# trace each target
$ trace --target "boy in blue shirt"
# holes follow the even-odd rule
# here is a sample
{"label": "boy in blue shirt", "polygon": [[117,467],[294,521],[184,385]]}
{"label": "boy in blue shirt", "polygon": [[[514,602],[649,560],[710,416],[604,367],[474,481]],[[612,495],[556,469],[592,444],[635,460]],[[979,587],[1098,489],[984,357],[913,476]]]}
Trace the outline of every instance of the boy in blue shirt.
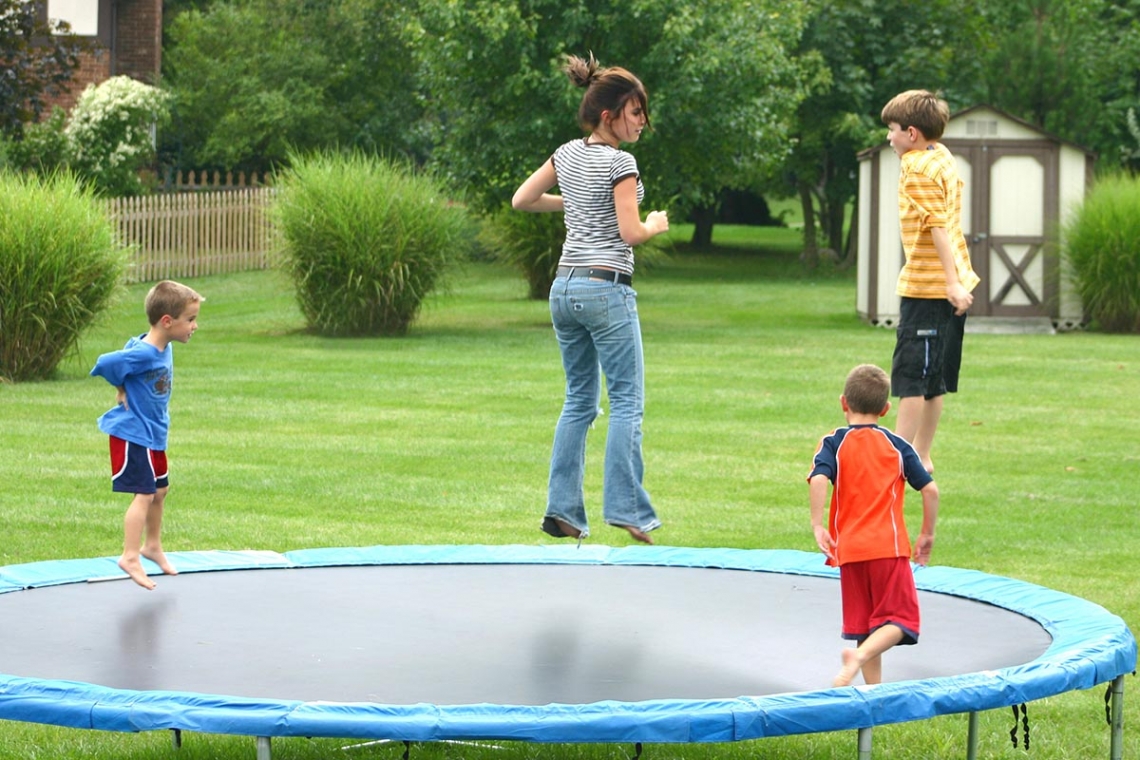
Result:
{"label": "boy in blue shirt", "polygon": [[117,389],[116,406],[100,417],[98,422],[100,430],[109,435],[113,491],[134,494],[124,519],[124,548],[118,564],[137,584],[149,590],[157,585],[147,576],[140,557],[150,559],[166,574],[178,574],[162,552],[161,531],[164,503],[169,484],[166,450],[169,424],[168,405],[173,383],[173,342],[187,343],[198,328],[197,319],[203,297],[189,287],[173,281],[161,281],[150,290],[144,303],[150,326],[148,333],[129,339],[123,349],[100,356],[90,374],[104,378]]}

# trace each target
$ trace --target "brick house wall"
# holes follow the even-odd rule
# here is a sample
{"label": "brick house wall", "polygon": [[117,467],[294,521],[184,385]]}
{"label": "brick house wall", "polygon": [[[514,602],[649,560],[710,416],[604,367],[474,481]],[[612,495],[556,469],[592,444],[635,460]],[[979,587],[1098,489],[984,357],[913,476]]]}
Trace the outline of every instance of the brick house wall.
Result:
{"label": "brick house wall", "polygon": [[93,0],[99,3],[98,34],[84,38],[91,44],[91,49],[81,55],[79,68],[75,71],[69,87],[64,93],[49,100],[49,107],[57,105],[69,111],[87,86],[100,83],[113,76],[126,75],[149,84],[157,83],[161,69],[162,35],[162,0]]}

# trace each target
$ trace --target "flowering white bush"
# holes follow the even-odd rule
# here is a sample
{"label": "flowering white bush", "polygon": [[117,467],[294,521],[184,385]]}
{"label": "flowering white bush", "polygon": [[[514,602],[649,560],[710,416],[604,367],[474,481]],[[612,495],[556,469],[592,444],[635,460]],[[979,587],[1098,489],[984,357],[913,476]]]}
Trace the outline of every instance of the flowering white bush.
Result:
{"label": "flowering white bush", "polygon": [[89,85],[79,98],[64,132],[67,140],[71,168],[84,177],[92,181],[100,192],[116,196],[136,194],[143,190],[137,171],[149,164],[154,152],[153,129],[168,117],[170,96],[159,89],[125,76],[115,76],[97,85]]}

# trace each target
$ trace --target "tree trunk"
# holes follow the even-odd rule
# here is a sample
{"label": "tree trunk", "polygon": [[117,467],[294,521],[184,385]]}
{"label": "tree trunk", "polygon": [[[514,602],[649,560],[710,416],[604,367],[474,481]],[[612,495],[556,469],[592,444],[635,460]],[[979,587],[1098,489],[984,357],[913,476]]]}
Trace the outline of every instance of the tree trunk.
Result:
{"label": "tree trunk", "polygon": [[848,269],[857,263],[857,257],[859,226],[859,200],[856,195],[852,208],[852,213],[850,227],[848,231],[847,238],[840,264],[840,269]]}
{"label": "tree trunk", "polygon": [[845,205],[839,198],[831,198],[827,209],[828,217],[826,221],[828,242],[828,247],[835,251],[837,259],[842,257],[844,242],[844,228],[846,209]]}
{"label": "tree trunk", "polygon": [[804,248],[801,254],[801,261],[810,269],[818,268],[819,261],[819,253],[816,228],[814,202],[810,187],[805,182],[799,182],[799,190],[803,219],[803,234]]}
{"label": "tree trunk", "polygon": [[691,244],[698,248],[708,248],[712,243],[712,236],[716,213],[716,206],[707,206],[694,209],[692,215],[694,226]]}

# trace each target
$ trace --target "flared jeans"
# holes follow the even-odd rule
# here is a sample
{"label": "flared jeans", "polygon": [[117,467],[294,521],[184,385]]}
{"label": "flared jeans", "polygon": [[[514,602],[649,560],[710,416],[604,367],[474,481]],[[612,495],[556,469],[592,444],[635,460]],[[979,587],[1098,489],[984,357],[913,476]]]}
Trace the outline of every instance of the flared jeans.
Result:
{"label": "flared jeans", "polygon": [[589,532],[584,497],[584,479],[587,434],[600,410],[601,376],[605,377],[610,408],[603,475],[603,519],[608,525],[631,526],[646,533],[662,525],[643,486],[642,423],[644,412],[644,359],[635,290],[627,285],[581,277],[558,277],[550,291],[550,310],[566,377],[566,397],[556,426],[551,462],[546,515],[564,520],[586,536]]}

